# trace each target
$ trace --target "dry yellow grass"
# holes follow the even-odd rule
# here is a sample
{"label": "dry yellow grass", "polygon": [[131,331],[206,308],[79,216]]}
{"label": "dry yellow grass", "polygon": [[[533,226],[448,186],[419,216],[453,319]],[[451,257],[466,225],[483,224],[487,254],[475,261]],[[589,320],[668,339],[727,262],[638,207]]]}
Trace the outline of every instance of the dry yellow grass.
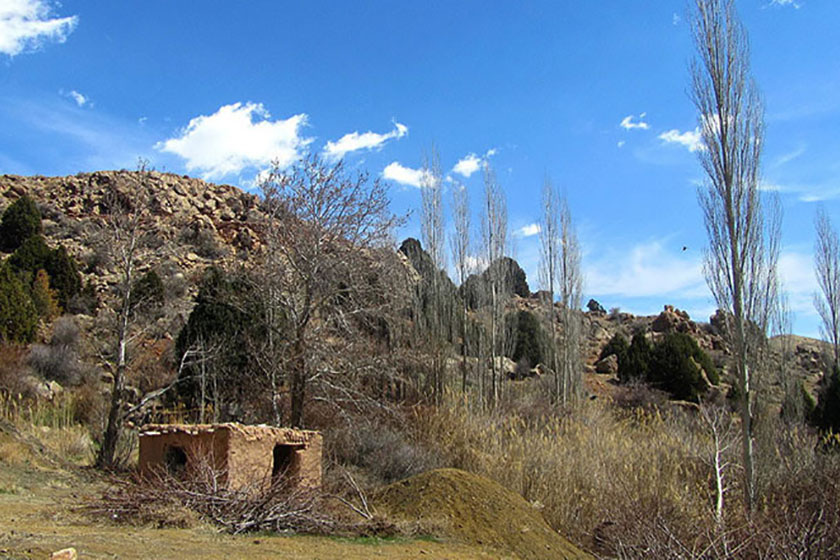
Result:
{"label": "dry yellow grass", "polygon": [[513,414],[503,416],[468,413],[456,402],[418,418],[420,433],[446,454],[447,462],[459,468],[487,476],[541,507],[543,515],[552,527],[584,547],[598,546],[592,539],[604,528],[618,524],[667,521],[680,539],[693,540],[689,529],[709,525],[711,518],[710,470],[698,455],[703,443],[677,420],[649,411],[621,412],[598,402],[584,402],[567,416],[535,419]]}

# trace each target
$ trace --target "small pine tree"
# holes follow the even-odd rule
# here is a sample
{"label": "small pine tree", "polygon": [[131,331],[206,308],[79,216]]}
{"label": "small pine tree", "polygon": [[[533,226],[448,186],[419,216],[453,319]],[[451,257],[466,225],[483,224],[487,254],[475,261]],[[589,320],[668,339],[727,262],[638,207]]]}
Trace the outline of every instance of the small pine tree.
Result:
{"label": "small pine tree", "polygon": [[76,295],[80,293],[82,286],[82,281],[75,260],[69,255],[64,247],[59,244],[59,247],[52,251],[48,258],[46,270],[49,274],[52,284],[58,295],[58,299],[59,303],[63,309],[67,309],[68,302]]}
{"label": "small pine tree", "polygon": [[16,251],[28,238],[41,233],[41,215],[36,205],[32,199],[24,195],[9,206],[4,212],[0,221],[0,249],[6,252]]}
{"label": "small pine tree", "polygon": [[33,280],[36,272],[41,269],[51,271],[48,265],[51,251],[44,238],[40,235],[33,235],[24,241],[14,252],[8,259],[9,265],[18,272],[28,273]]}
{"label": "small pine tree", "polygon": [[626,354],[629,349],[629,345],[626,339],[619,333],[613,334],[613,336],[602,349],[599,356],[599,360],[607,357],[611,355],[615,355],[620,363],[626,359]]}
{"label": "small pine tree", "polygon": [[539,321],[532,312],[521,310],[516,313],[509,314],[506,319],[508,330],[513,332],[514,345],[511,357],[516,363],[524,359],[531,367],[543,362],[543,349],[546,338]]}
{"label": "small pine tree", "polygon": [[75,261],[61,245],[54,250],[50,249],[43,237],[35,234],[28,239],[13,253],[8,262],[17,271],[26,276],[26,283],[31,285],[39,269],[47,272],[51,285],[56,292],[59,304],[62,309],[67,309],[68,302],[81,291],[82,283]]}
{"label": "small pine tree", "polygon": [[28,290],[8,264],[4,263],[0,268],[0,340],[7,342],[13,342],[22,343],[31,342],[34,337],[38,321],[38,314],[32,301]]}
{"label": "small pine tree", "polygon": [[621,381],[626,382],[635,379],[643,380],[648,378],[649,365],[652,357],[653,350],[646,336],[642,333],[638,333],[633,336],[624,360],[619,360],[619,367],[618,376]]}
{"label": "small pine tree", "polygon": [[702,351],[692,337],[684,333],[669,333],[655,346],[649,366],[648,380],[658,387],[668,392],[676,399],[696,401],[706,389],[706,383],[701,372],[705,371],[707,377],[711,383],[715,383],[718,377],[715,369],[706,353]]}

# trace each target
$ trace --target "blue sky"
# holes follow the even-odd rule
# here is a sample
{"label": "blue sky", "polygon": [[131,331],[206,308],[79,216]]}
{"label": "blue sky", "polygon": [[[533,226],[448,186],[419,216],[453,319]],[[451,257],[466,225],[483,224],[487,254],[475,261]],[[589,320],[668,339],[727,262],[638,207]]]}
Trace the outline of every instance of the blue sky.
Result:
{"label": "blue sky", "polygon": [[[705,236],[695,191],[703,176],[694,152],[696,115],[686,91],[692,48],[684,1],[525,2],[346,2],[94,1],[0,0],[0,173],[56,175],[135,166],[138,157],[147,158],[155,168],[247,187],[272,158],[289,164],[307,150],[345,158],[348,164],[390,181],[394,210],[419,209],[418,173],[424,152],[436,145],[445,172],[467,185],[474,208],[481,198],[481,166],[489,160],[507,194],[512,250],[537,290],[538,241],[532,225],[538,220],[540,191],[546,175],[566,192],[584,251],[585,297],[635,313],[656,314],[666,302],[688,310],[695,319],[707,320],[714,307],[703,280],[701,262]],[[737,6],[751,38],[753,71],[765,98],[767,131],[763,174],[764,188],[779,191],[784,209],[782,272],[800,334],[817,335],[818,325],[811,301],[816,285],[812,272],[813,218],[819,203],[840,227],[840,35],[840,2],[833,0],[741,0]],[[415,215],[399,237],[419,234]]]}

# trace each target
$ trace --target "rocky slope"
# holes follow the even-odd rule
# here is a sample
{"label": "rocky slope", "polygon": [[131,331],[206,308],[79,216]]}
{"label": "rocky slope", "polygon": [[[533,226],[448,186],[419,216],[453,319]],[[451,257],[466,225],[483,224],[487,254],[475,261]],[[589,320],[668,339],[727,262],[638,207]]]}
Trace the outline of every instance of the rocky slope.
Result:
{"label": "rocky slope", "polygon": [[[103,231],[107,197],[115,193],[127,200],[144,200],[149,210],[148,233],[140,259],[140,272],[154,265],[173,297],[168,303],[168,323],[162,330],[173,336],[190,309],[197,280],[210,263],[226,267],[246,265],[259,254],[261,225],[264,220],[258,197],[233,186],[213,184],[186,176],[157,172],[99,171],[62,177],[0,175],[0,212],[20,196],[27,194],[37,202],[42,213],[44,233],[51,245],[63,244],[79,262],[84,281],[92,283],[100,293],[107,291],[117,278],[116,264],[107,258],[107,235]],[[728,351],[721,336],[719,317],[712,317],[708,323],[692,320],[687,313],[666,305],[661,314],[641,318],[627,313],[592,311],[582,312],[585,335],[585,361],[590,391],[610,394],[614,386],[615,363],[597,363],[600,350],[615,333],[620,332],[629,340],[633,333],[643,331],[654,339],[668,332],[685,332],[694,337],[719,365],[725,364]],[[822,342],[802,337],[775,340],[772,346],[778,360],[786,343],[793,357],[789,367],[808,389],[813,390],[822,373]],[[514,296],[516,308],[537,311],[540,302],[538,293],[527,297]],[[418,259],[402,257],[407,266]],[[423,252],[419,245],[414,252]]]}

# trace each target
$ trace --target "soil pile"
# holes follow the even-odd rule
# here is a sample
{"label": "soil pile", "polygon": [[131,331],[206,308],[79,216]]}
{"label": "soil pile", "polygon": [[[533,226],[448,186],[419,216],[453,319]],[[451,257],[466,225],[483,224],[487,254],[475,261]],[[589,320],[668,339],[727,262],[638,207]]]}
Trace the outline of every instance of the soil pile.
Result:
{"label": "soil pile", "polygon": [[397,482],[378,491],[374,497],[376,506],[394,518],[440,527],[445,536],[475,544],[495,548],[523,559],[588,559],[592,557],[576,547],[549,527],[541,515],[519,495],[486,478],[456,469],[440,469],[431,471]]}

